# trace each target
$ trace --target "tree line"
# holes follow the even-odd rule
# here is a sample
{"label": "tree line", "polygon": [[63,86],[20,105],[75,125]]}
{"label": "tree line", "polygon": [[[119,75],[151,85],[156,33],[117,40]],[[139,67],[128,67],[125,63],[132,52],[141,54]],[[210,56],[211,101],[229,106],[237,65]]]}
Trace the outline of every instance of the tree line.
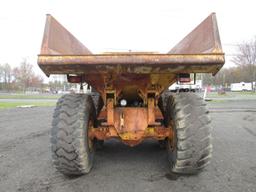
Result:
{"label": "tree line", "polygon": [[[237,55],[233,56],[232,61],[235,65],[235,67],[223,68],[214,76],[210,74],[203,74],[199,76],[202,78],[204,86],[211,85],[215,86],[228,87],[232,83],[246,82],[250,82],[253,84],[256,80],[256,37],[250,41],[241,43],[242,44],[237,45]],[[33,91],[34,90],[42,90],[46,85],[43,84],[43,78],[39,75],[35,74],[34,70],[32,65],[25,60],[23,60],[18,67],[13,68],[8,64],[0,64],[0,90],[11,91],[25,91],[29,89]],[[60,90],[63,86],[71,88],[71,85],[66,82],[51,82],[46,86],[53,90]]]}
{"label": "tree line", "polygon": [[230,86],[231,83],[250,82],[254,82],[255,80],[256,79],[252,76],[250,76],[251,70],[251,66],[247,65],[243,65],[245,66],[238,66],[227,68],[223,68],[214,76],[213,76],[210,74],[203,74],[202,76],[204,85],[211,85],[225,87]]}
{"label": "tree line", "polygon": [[16,67],[12,68],[10,64],[6,63],[7,64],[0,64],[0,90],[9,91],[26,91],[29,89],[37,90],[38,89],[42,89],[43,83],[43,78],[35,73],[33,69],[33,65],[28,62],[24,59],[20,64],[18,67]]}
{"label": "tree line", "polygon": [[[216,76],[207,75],[203,75],[203,81],[205,85],[215,85],[225,87],[229,86],[231,83],[248,82],[252,82],[250,83],[256,82],[256,36],[255,38],[249,41],[241,43],[242,44],[237,45],[237,53],[236,55],[232,57],[232,61],[235,65],[235,67],[226,68],[222,68],[217,74]],[[254,89],[255,91],[255,86]]]}

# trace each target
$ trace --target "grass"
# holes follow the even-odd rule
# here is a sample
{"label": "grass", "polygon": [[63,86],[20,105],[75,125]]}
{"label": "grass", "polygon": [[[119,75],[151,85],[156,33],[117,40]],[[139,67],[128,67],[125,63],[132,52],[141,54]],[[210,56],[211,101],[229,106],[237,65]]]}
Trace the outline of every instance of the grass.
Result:
{"label": "grass", "polygon": [[57,99],[61,97],[61,95],[40,95],[42,94],[34,95],[18,94],[0,94],[0,99]]}
{"label": "grass", "polygon": [[209,103],[221,103],[229,101],[227,100],[210,100],[205,102]]}
{"label": "grass", "polygon": [[211,93],[207,93],[207,97],[211,98],[212,97],[231,97],[233,96],[229,93],[221,94],[216,93],[218,92],[209,92]]}
{"label": "grass", "polygon": [[246,96],[244,97],[249,96],[256,96],[256,93],[254,92],[226,92],[226,93],[222,95],[223,94],[219,94],[215,92],[209,92],[211,93],[207,93],[207,97],[212,98],[212,97],[221,98],[235,97]]}
{"label": "grass", "polygon": [[256,95],[256,92],[240,92],[241,95]]}
{"label": "grass", "polygon": [[40,107],[44,107],[55,106],[56,104],[57,103],[53,101],[43,102],[29,102],[23,101],[25,102],[1,102],[0,105],[0,109],[3,109],[14,108],[18,106],[25,105],[31,105]]}

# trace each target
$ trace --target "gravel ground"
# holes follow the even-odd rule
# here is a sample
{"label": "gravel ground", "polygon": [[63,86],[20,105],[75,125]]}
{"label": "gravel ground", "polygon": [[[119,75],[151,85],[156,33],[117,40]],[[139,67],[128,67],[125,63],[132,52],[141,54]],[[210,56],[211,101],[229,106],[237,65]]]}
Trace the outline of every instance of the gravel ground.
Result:
{"label": "gravel ground", "polygon": [[7,192],[17,191],[21,192],[52,191],[56,192],[103,191],[119,192],[124,191],[195,191],[256,191],[256,100],[246,101],[239,101],[217,102],[210,102],[209,107],[212,112],[213,128],[213,139],[214,149],[212,163],[201,174],[194,176],[178,176],[170,174],[165,150],[161,150],[155,141],[149,140],[134,148],[130,148],[115,140],[111,140],[107,142],[102,150],[97,152],[93,169],[90,174],[80,177],[69,178],[62,175],[52,166],[49,139],[51,118],[53,110],[53,107],[24,108],[24,109],[16,108],[12,109],[0,110],[0,191]]}

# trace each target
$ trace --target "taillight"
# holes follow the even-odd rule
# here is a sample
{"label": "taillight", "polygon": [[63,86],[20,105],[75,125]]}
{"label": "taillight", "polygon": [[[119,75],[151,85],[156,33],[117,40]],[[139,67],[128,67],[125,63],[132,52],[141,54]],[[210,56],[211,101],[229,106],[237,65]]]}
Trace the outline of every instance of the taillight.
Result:
{"label": "taillight", "polygon": [[177,80],[179,83],[187,83],[191,82],[190,74],[188,74],[182,73],[184,74],[179,74]]}
{"label": "taillight", "polygon": [[67,75],[68,82],[71,83],[81,83],[82,81],[82,76],[72,75]]}

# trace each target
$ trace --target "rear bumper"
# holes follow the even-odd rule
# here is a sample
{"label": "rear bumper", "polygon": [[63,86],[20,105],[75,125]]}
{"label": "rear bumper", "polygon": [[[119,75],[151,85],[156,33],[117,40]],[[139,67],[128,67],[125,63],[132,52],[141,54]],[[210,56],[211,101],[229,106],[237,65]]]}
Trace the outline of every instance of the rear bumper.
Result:
{"label": "rear bumper", "polygon": [[156,73],[210,73],[215,74],[218,72],[225,62],[224,54],[220,53],[206,54],[105,54],[83,55],[39,55],[38,59],[38,63],[40,67],[46,75],[55,74],[70,74],[105,73],[113,72],[118,73],[135,73],[139,74]]}

